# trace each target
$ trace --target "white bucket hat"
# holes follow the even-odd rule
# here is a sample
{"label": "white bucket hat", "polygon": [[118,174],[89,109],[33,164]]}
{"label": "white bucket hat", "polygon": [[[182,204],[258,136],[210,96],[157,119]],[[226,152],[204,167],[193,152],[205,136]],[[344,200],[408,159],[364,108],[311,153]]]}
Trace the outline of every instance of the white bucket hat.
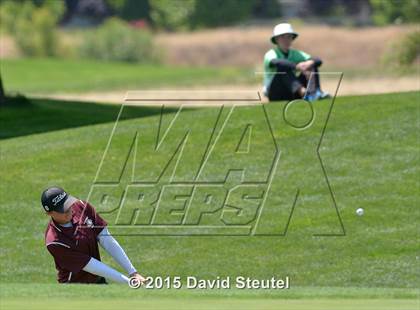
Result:
{"label": "white bucket hat", "polygon": [[298,35],[299,34],[295,32],[292,27],[289,23],[281,23],[277,25],[276,25],[273,30],[273,34],[271,38],[271,42],[274,44],[276,44],[275,39],[275,37],[285,34],[290,34],[294,35],[294,40]]}

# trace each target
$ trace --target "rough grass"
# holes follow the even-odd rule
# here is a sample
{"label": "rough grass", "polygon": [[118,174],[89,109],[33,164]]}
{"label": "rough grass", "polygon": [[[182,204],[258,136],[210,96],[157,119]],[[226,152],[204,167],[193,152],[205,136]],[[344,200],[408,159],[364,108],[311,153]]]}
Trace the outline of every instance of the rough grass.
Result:
{"label": "rough grass", "polygon": [[68,92],[82,92],[119,89],[129,90],[133,89],[169,87],[213,84],[218,83],[238,83],[255,79],[252,69],[204,67],[198,68],[142,65],[122,63],[55,59],[33,59],[1,59],[0,68],[5,89],[8,92],[33,93],[41,93],[46,94],[57,92],[63,93]]}

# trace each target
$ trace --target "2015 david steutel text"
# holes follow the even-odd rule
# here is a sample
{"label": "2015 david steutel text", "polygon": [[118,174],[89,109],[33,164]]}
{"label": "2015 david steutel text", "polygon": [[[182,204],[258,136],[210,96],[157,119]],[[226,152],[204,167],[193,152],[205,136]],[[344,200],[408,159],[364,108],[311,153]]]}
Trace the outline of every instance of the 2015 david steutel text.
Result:
{"label": "2015 david steutel text", "polygon": [[[147,277],[146,283],[141,286],[147,289],[180,289],[184,288],[189,289],[229,289],[233,288],[240,289],[290,289],[290,280],[288,276],[281,278],[272,277],[268,279],[254,279],[250,277],[239,276],[235,277],[221,277],[219,276],[213,279],[201,279],[195,276],[188,276],[184,277],[178,276],[170,276],[164,277],[159,276],[155,277]],[[140,284],[134,282],[129,285],[133,288],[139,288]]]}

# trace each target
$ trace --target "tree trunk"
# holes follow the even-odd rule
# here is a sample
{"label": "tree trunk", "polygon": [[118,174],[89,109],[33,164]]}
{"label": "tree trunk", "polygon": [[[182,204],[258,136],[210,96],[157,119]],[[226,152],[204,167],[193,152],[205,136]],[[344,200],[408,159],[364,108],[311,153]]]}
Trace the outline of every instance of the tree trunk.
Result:
{"label": "tree trunk", "polygon": [[0,105],[4,105],[6,101],[6,97],[3,86],[1,75],[0,76]]}

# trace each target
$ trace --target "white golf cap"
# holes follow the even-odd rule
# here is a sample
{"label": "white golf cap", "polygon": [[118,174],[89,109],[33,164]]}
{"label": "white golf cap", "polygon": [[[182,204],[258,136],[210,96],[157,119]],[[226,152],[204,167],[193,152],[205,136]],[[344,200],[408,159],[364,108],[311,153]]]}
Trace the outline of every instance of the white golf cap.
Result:
{"label": "white golf cap", "polygon": [[294,40],[298,35],[299,34],[295,32],[292,27],[289,23],[281,23],[277,25],[276,25],[273,30],[273,34],[271,38],[271,42],[274,44],[276,44],[275,39],[275,37],[285,34],[290,34],[294,35]]}

